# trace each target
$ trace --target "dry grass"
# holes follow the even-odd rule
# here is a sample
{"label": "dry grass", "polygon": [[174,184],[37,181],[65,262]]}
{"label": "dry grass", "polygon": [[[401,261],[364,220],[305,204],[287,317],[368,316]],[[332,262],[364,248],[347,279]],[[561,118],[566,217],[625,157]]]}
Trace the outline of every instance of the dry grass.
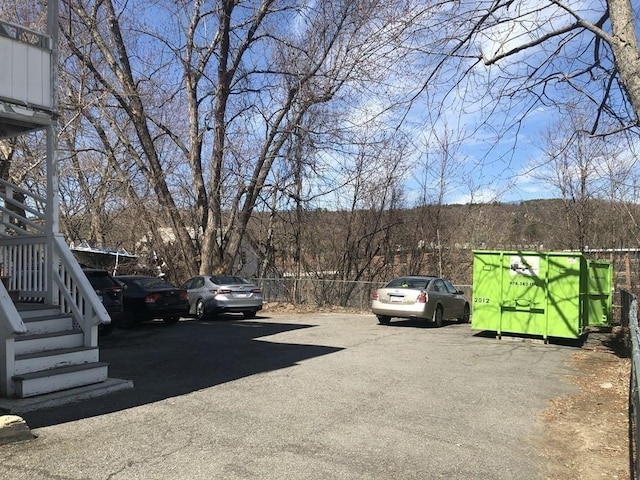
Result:
{"label": "dry grass", "polygon": [[626,355],[626,346],[621,328],[607,334],[592,334],[582,349],[572,354],[571,365],[580,373],[568,379],[580,389],[577,393],[553,400],[549,408],[543,413],[544,435],[538,445],[541,456],[547,460],[548,479],[561,480],[630,479],[629,457],[629,427],[628,402],[630,371],[630,360]]}

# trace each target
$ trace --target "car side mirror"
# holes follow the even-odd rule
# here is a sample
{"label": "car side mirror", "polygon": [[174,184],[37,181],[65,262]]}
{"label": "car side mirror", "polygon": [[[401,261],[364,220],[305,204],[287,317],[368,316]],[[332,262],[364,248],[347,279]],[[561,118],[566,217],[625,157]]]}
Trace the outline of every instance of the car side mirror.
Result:
{"label": "car side mirror", "polygon": [[460,290],[459,291],[458,289],[457,294],[462,295],[464,294],[464,291]]}

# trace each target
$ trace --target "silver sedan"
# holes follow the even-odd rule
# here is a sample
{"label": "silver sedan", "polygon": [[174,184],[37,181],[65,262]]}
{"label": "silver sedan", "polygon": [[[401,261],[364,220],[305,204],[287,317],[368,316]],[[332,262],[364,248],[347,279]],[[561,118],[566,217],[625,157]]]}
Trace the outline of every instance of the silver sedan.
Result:
{"label": "silver sedan", "polygon": [[245,318],[254,318],[263,305],[262,292],[256,285],[241,277],[233,275],[199,275],[188,280],[181,287],[188,291],[189,301],[189,313],[201,320],[207,317],[226,312],[243,314]]}
{"label": "silver sedan", "polygon": [[403,318],[418,318],[433,321],[436,326],[441,326],[445,320],[455,319],[462,322],[468,322],[470,317],[470,305],[463,295],[462,291],[457,290],[450,282],[441,278],[430,276],[405,276],[393,280],[383,287],[373,292],[371,308],[381,324],[388,324],[392,317]]}

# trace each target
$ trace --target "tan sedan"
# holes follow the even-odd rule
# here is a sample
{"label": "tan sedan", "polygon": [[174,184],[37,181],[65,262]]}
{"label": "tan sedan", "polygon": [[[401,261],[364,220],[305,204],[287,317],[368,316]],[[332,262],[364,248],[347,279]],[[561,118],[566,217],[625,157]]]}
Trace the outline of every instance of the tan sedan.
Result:
{"label": "tan sedan", "polygon": [[400,318],[418,318],[431,321],[437,326],[441,326],[445,320],[457,320],[461,322],[468,322],[470,317],[470,305],[463,295],[462,291],[457,290],[449,281],[438,277],[428,276],[405,276],[393,280],[383,287],[374,291],[372,301],[371,308],[381,324],[388,324],[393,317]]}

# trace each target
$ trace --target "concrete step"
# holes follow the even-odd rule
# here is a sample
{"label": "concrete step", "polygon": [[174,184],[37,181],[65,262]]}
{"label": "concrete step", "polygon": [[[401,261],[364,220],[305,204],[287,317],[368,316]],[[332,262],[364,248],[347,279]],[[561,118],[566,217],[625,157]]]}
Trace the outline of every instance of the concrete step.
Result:
{"label": "concrete step", "polygon": [[16,355],[15,358],[14,371],[15,375],[20,375],[55,368],[99,362],[99,351],[97,347],[76,347],[74,348],[68,348]]}
{"label": "concrete step", "polygon": [[96,362],[80,365],[61,367],[24,374],[12,376],[15,383],[15,395],[20,398],[25,398],[73,388],[83,386],[100,383],[107,380],[108,376],[108,364],[103,362]]}

